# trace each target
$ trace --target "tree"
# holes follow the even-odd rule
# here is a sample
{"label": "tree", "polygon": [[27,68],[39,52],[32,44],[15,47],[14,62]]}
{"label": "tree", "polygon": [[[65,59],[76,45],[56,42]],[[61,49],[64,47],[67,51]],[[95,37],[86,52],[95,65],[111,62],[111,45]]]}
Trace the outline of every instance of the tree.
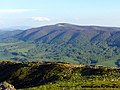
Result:
{"label": "tree", "polygon": [[115,63],[119,68],[120,66],[120,59],[118,59]]}

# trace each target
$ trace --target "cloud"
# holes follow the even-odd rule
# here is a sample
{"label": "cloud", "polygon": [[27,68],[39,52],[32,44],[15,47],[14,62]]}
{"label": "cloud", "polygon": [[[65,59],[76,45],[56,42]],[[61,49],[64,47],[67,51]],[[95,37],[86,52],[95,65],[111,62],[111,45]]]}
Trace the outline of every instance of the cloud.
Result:
{"label": "cloud", "polygon": [[33,20],[38,21],[50,21],[50,19],[46,17],[32,17]]}
{"label": "cloud", "polygon": [[0,9],[0,13],[19,13],[31,11],[34,9]]}

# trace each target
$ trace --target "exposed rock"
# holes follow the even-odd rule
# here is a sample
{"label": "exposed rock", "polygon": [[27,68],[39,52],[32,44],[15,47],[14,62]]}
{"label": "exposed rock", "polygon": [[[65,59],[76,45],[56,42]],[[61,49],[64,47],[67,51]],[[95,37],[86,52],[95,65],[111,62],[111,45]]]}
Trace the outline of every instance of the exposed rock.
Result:
{"label": "exposed rock", "polygon": [[0,82],[0,90],[16,90],[13,85],[10,84],[6,82],[2,82],[1,84]]}

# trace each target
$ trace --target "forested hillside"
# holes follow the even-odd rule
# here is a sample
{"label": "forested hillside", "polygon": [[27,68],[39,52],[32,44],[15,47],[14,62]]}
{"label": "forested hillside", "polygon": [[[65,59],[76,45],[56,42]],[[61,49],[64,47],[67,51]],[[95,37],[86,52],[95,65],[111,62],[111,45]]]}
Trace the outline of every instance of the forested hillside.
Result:
{"label": "forested hillside", "polygon": [[21,30],[5,32],[1,34],[0,35],[0,59],[2,60],[6,60],[23,61],[21,62],[28,61],[36,61],[34,60],[43,61],[60,61],[73,63],[80,64],[90,65],[90,64],[94,65],[94,64],[110,66],[120,66],[119,61],[120,63],[120,28],[112,27],[89,26],[83,26],[75,25],[64,23],[58,23],[60,24],[51,25],[25,30]]}

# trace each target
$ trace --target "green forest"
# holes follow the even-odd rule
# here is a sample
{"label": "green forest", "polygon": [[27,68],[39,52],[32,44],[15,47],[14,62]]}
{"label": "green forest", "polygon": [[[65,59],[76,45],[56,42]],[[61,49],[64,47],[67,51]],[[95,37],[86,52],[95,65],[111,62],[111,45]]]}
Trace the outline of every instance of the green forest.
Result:
{"label": "green forest", "polygon": [[89,26],[81,26],[64,23],[60,24],[65,26],[60,28],[59,24],[58,24],[47,26],[40,27],[26,30],[10,31],[6,31],[0,34],[0,60],[9,60],[25,62],[26,61],[59,61],[72,63],[76,64],[93,65],[102,65],[106,66],[119,67],[120,65],[120,32],[120,28],[109,27]]}

